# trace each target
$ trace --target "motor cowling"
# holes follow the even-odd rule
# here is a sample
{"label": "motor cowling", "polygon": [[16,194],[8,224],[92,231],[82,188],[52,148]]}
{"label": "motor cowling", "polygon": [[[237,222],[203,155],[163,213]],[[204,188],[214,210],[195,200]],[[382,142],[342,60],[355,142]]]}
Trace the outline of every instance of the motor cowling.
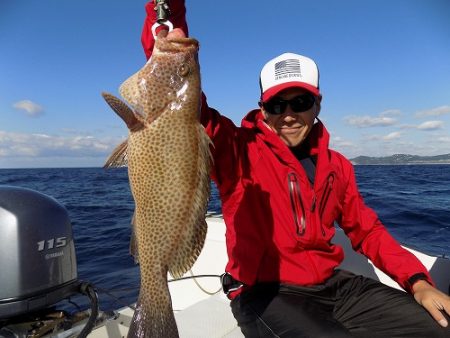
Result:
{"label": "motor cowling", "polygon": [[54,199],[46,195],[30,189],[10,186],[0,186],[0,266],[2,270],[0,274],[0,319],[7,319],[21,314],[38,310],[54,304],[78,291],[79,285],[77,278],[77,265],[71,224],[67,210]]}

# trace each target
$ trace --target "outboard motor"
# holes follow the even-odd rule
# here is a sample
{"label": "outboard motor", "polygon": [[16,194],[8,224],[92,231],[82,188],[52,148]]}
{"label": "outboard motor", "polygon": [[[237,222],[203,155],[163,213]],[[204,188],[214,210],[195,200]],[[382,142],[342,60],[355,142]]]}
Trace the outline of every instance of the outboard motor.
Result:
{"label": "outboard motor", "polygon": [[77,268],[74,244],[71,225],[67,210],[53,198],[38,192],[28,189],[10,186],[0,186],[0,266],[2,270],[0,274],[0,321],[4,322],[22,315],[44,309],[80,291],[83,287],[81,282],[77,278]]}

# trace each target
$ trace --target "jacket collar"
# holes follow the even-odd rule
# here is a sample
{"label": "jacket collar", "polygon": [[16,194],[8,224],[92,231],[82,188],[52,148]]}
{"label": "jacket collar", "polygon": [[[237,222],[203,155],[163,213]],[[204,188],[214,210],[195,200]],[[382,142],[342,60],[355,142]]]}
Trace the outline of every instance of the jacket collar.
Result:
{"label": "jacket collar", "polygon": [[[258,109],[249,112],[246,117],[242,120],[242,127],[246,129],[251,129],[257,133],[257,137],[261,138],[265,144],[269,147],[277,158],[283,163],[293,168],[299,168],[301,165],[290,149],[270,127],[265,123],[263,113]],[[302,145],[308,155],[313,156],[317,156],[317,165],[320,169],[316,171],[316,181],[320,183],[325,179],[326,173],[331,170],[330,163],[329,140],[330,136],[323,123],[318,119],[308,136]]]}

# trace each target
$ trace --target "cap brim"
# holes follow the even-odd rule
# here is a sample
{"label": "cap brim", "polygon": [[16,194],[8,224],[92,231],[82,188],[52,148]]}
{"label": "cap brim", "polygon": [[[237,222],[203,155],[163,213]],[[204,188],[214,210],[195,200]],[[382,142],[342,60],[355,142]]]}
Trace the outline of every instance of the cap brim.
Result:
{"label": "cap brim", "polygon": [[286,82],[272,87],[265,91],[262,95],[261,100],[264,102],[266,102],[283,90],[284,90],[288,88],[299,88],[304,89],[310,92],[314,95],[316,96],[320,95],[319,89],[309,84],[302,82],[294,81],[292,82]]}

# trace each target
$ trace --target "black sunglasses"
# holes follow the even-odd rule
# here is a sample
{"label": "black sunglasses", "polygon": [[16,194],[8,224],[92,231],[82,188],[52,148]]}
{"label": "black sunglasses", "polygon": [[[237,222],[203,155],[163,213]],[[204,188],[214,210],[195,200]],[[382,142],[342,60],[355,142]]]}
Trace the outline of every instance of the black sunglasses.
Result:
{"label": "black sunglasses", "polygon": [[280,115],[284,113],[288,105],[290,106],[293,112],[297,113],[304,112],[312,108],[315,102],[316,98],[313,94],[306,93],[305,94],[299,95],[289,100],[284,100],[276,97],[272,99],[267,102],[262,103],[263,108],[270,114],[276,115]]}

